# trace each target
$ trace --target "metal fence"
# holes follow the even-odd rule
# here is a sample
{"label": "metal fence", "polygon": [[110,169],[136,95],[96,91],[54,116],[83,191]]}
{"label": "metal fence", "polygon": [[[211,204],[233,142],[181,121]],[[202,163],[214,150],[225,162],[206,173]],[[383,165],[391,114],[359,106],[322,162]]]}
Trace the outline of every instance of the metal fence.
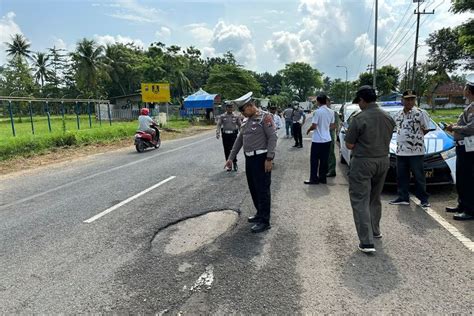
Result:
{"label": "metal fence", "polygon": [[[35,135],[38,125],[46,126],[49,132],[53,132],[53,124],[59,121],[63,129],[66,120],[74,119],[76,128],[79,129],[84,125],[84,119],[86,120],[85,125],[92,129],[93,124],[97,124],[102,125],[103,121],[108,122],[111,126],[112,122],[112,115],[110,109],[110,104],[108,100],[92,99],[61,99],[39,98],[15,97],[4,97],[0,96],[0,112],[3,116],[0,120],[0,128],[4,129],[9,123],[13,137],[17,135],[17,129],[16,124],[23,126],[24,120],[28,121],[32,134]],[[104,108],[107,112],[105,118],[102,113],[96,113],[96,104],[102,104],[106,107],[98,107],[99,111]]]}
{"label": "metal fence", "polygon": [[[29,133],[34,135],[39,133],[52,132],[58,129],[64,131],[74,129],[90,128],[104,124],[111,125],[113,121],[127,121],[136,120],[139,115],[141,105],[127,107],[112,105],[109,100],[97,99],[62,99],[0,96],[0,135],[10,135],[15,136],[20,133],[22,134]],[[186,118],[190,119],[197,116],[204,116],[209,120],[213,120],[215,116],[223,111],[218,107],[213,109],[212,113],[205,109],[185,109],[179,105],[147,105],[151,110],[151,116],[158,117],[160,113],[166,113],[167,120],[179,119]]]}

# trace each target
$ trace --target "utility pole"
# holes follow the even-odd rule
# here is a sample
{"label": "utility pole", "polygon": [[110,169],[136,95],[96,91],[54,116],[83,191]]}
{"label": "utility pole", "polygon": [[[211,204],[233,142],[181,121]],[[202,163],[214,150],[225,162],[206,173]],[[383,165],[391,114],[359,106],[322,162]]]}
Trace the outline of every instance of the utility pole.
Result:
{"label": "utility pole", "polygon": [[412,89],[415,90],[416,84],[416,78],[417,58],[418,40],[419,36],[420,16],[423,14],[434,14],[434,10],[431,12],[425,12],[425,10],[422,11],[424,12],[420,12],[420,3],[424,2],[424,0],[413,0],[413,3],[417,3],[418,4],[418,8],[414,12],[417,16],[417,21],[416,36],[415,40],[414,59],[413,64],[412,85]]}
{"label": "utility pole", "polygon": [[378,0],[375,0],[375,25],[374,44],[374,51],[373,78],[373,89],[376,90],[376,82],[377,62],[377,36],[378,16]]}
{"label": "utility pole", "polygon": [[344,103],[348,102],[347,101],[347,97],[348,83],[348,71],[347,66],[341,66],[337,65],[336,67],[341,68],[345,68],[345,76],[346,74],[345,80],[346,78],[345,85],[345,90]]}
{"label": "utility pole", "polygon": [[367,72],[368,70],[369,74],[372,74],[373,66],[374,68],[373,64],[369,64],[367,67]]}
{"label": "utility pole", "polygon": [[405,91],[407,87],[408,79],[407,75],[408,67],[408,62],[407,60],[405,67],[404,75],[403,86],[403,91]]}

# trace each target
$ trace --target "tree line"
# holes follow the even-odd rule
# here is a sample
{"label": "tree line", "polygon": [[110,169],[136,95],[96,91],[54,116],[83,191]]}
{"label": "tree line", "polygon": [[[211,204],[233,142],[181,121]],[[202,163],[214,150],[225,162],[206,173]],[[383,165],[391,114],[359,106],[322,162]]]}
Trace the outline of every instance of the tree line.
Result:
{"label": "tree line", "polygon": [[[361,73],[357,79],[347,83],[340,79],[332,79],[303,61],[290,63],[274,74],[268,72],[258,73],[246,69],[238,63],[230,51],[218,57],[204,58],[200,50],[192,46],[183,48],[176,45],[167,46],[160,42],[151,43],[148,48],[141,48],[132,43],[119,43],[100,45],[92,39],[85,38],[77,42],[75,49],[72,53],[53,47],[43,52],[33,52],[29,40],[20,34],[15,34],[7,44],[8,62],[0,67],[0,95],[5,95],[66,98],[108,98],[116,96],[133,94],[139,92],[141,82],[170,82],[172,99],[173,104],[182,104],[184,97],[202,88],[208,92],[220,94],[223,99],[232,99],[252,90],[257,97],[268,97],[274,105],[284,106],[294,100],[305,101],[307,97],[322,92],[329,94],[334,102],[341,103],[349,100],[344,100],[346,86],[348,99],[353,95],[358,86],[366,84],[372,85],[372,73]],[[427,61],[417,65],[416,82],[421,94],[428,93],[437,84],[451,80],[462,81],[463,76],[448,76],[452,71],[474,69],[474,18],[456,28],[444,28],[434,32],[426,40],[429,50]],[[398,68],[388,64],[377,70],[377,88],[380,95],[386,95],[409,87],[411,69],[405,73]],[[474,2],[453,0],[451,11],[458,13],[474,10]]]}

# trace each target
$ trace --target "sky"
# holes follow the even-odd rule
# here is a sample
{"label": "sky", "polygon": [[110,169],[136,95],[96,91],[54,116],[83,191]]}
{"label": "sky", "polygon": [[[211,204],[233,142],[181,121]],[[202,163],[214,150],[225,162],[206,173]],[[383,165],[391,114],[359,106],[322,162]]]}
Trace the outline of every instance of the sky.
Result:
{"label": "sky", "polygon": [[[232,51],[239,63],[256,72],[276,72],[288,63],[298,61],[307,62],[329,77],[345,79],[345,70],[342,66],[347,67],[349,80],[353,80],[373,62],[374,48],[374,0],[176,0],[0,0],[0,65],[6,63],[5,42],[9,41],[12,34],[21,33],[29,40],[33,51],[43,51],[53,46],[73,51],[77,42],[83,38],[95,39],[100,44],[133,42],[145,49],[150,43],[159,41],[168,45],[193,46],[201,50],[204,57],[220,56],[227,51]],[[388,64],[404,69],[406,61],[412,62],[415,39],[416,4],[411,0],[379,0],[378,11],[378,67]],[[435,14],[422,15],[419,44],[422,45],[430,33],[441,28],[459,25],[473,15],[469,13],[455,15],[449,11],[451,0],[425,0],[419,7],[429,12],[435,9]],[[426,60],[427,46],[420,46],[418,61]]]}

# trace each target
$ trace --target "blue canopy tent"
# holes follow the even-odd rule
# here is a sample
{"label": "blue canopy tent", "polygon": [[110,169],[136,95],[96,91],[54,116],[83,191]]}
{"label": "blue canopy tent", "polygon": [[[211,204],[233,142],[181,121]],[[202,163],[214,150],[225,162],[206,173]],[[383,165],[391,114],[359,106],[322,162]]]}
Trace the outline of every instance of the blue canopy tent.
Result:
{"label": "blue canopy tent", "polygon": [[187,109],[192,109],[201,108],[212,109],[214,106],[215,100],[218,95],[216,94],[210,94],[205,91],[201,89],[200,88],[197,92],[189,96],[184,99],[184,107]]}

